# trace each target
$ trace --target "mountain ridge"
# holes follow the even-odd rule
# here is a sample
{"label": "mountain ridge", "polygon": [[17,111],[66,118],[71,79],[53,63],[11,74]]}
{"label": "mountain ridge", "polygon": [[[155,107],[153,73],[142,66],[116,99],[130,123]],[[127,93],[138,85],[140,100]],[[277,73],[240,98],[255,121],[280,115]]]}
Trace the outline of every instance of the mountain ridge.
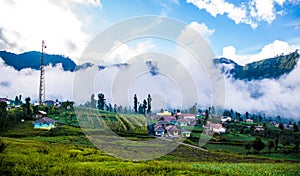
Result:
{"label": "mountain ridge", "polygon": [[[232,60],[223,57],[219,58],[215,58],[213,61],[214,63],[222,73],[228,77],[232,77],[235,79],[249,81],[253,80],[270,79],[279,79],[280,77],[289,73],[295,68],[300,57],[297,49],[295,52],[286,55],[282,55],[271,58],[249,63],[244,66],[238,64]],[[0,56],[4,61],[5,64],[11,66],[19,71],[25,68],[29,68],[37,70],[41,69],[40,68],[41,52],[35,51],[31,51],[18,54],[13,53],[5,51],[0,51]],[[104,66],[102,65],[95,65],[91,63],[86,63],[78,65],[69,58],[62,55],[50,54],[45,54],[45,65],[48,66],[49,65],[54,66],[57,64],[62,64],[63,71],[69,71],[73,72],[95,66],[97,66],[100,71],[108,67],[126,67],[130,66],[126,63],[122,63],[111,65]]]}
{"label": "mountain ridge", "polygon": [[287,74],[291,72],[296,66],[300,57],[300,55],[297,49],[296,51],[286,55],[282,55],[273,57],[268,59],[265,59],[258,61],[246,64],[245,66],[242,66],[236,63],[232,60],[225,58],[217,58],[213,60],[215,65],[218,66],[222,73],[228,76],[231,76],[236,79],[248,81],[266,79],[278,79],[282,76]]}
{"label": "mountain ridge", "polygon": [[[41,57],[41,52],[35,51],[23,52],[25,53],[17,54],[5,51],[0,51],[0,56],[3,60],[5,64],[13,67],[14,68],[19,71],[26,68],[30,68],[33,69],[38,70],[40,69]],[[76,66],[76,64],[68,57],[62,56],[64,55],[49,54],[45,54],[44,61],[45,65],[48,66],[48,65],[55,66],[55,65],[60,63],[65,71],[74,71]]]}
{"label": "mountain ridge", "polygon": [[[11,66],[15,69],[19,71],[26,68],[30,68],[33,69],[38,70],[40,69],[41,57],[41,52],[35,51],[23,52],[25,53],[17,54],[5,51],[0,51],[0,56],[3,60],[6,65]],[[130,65],[127,63],[121,63],[109,65],[103,66],[105,65],[96,65],[92,63],[84,63],[80,65],[78,65],[74,62],[68,57],[62,55],[52,54],[45,54],[44,61],[45,66],[54,66],[57,64],[62,64],[62,67],[64,71],[70,71],[72,72],[81,70],[96,66],[100,70],[102,70],[108,67],[127,67]]]}

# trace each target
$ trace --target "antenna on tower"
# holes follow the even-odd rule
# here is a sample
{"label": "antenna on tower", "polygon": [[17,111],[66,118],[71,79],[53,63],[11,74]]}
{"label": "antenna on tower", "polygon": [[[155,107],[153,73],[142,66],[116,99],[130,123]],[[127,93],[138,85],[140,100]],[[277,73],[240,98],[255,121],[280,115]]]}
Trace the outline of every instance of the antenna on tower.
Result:
{"label": "antenna on tower", "polygon": [[39,105],[43,105],[43,103],[45,100],[45,73],[44,58],[44,49],[46,48],[45,43],[44,39],[43,41],[42,39],[42,53],[41,58],[40,73],[40,80],[39,95]]}

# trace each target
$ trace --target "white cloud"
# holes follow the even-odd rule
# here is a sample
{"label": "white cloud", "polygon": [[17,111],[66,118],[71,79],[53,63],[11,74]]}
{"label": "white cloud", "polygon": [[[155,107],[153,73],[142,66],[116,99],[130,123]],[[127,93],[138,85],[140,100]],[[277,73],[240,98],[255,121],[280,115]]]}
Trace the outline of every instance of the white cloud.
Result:
{"label": "white cloud", "polygon": [[[255,113],[259,112],[264,113],[267,115],[275,116],[279,115],[285,117],[300,120],[298,115],[300,112],[298,106],[300,102],[298,98],[300,93],[300,83],[299,79],[300,69],[300,64],[298,61],[297,67],[288,74],[283,76],[278,79],[269,79],[249,81],[247,82],[230,78],[225,78],[226,86],[226,107],[235,109],[243,113],[247,111],[251,113]],[[290,45],[286,42],[275,40],[275,41],[263,47],[259,53],[251,55],[236,55],[236,48],[232,46],[228,46],[223,49],[223,56],[227,58],[232,59],[239,64],[243,65],[244,64],[255,61],[273,57],[282,53],[287,54],[296,50],[295,45]]]}
{"label": "white cloud", "polygon": [[156,48],[155,44],[153,44],[150,40],[142,41],[141,41],[136,40],[128,43],[123,43],[119,41],[115,41],[114,48],[113,46],[111,53],[107,56],[107,60],[108,59],[106,64],[126,63],[131,59],[135,58],[134,57],[150,51]]}
{"label": "white cloud", "polygon": [[[184,53],[176,52],[174,58],[165,55],[149,53],[129,61],[132,64],[127,68],[109,67],[100,71],[94,75],[91,75],[96,67],[74,73],[62,70],[61,65],[46,68],[46,99],[73,100],[74,78],[76,74],[86,76],[77,85],[93,84],[93,90],[84,94],[82,101],[76,103],[83,103],[89,100],[92,93],[96,93],[103,92],[106,96],[108,102],[120,104],[129,106],[133,104],[132,99],[134,93],[138,93],[139,101],[142,101],[150,92],[154,99],[153,106],[158,109],[162,106],[167,107],[181,107],[177,105],[182,102],[182,98],[186,98],[182,107],[186,108],[198,101],[202,107],[207,107],[211,105],[211,95],[213,86],[209,76],[217,76],[215,75],[207,75],[207,69],[203,68],[197,64],[190,64],[194,57],[188,52]],[[278,115],[290,118],[298,119],[300,99],[298,98],[300,93],[300,79],[299,81],[300,67],[299,65],[290,73],[277,80],[266,79],[259,81],[255,81],[247,82],[225,78],[226,88],[217,90],[225,92],[225,107],[234,109],[242,113],[247,111],[251,113],[262,112],[268,115],[276,116]],[[30,96],[33,100],[37,100],[38,92],[39,71],[28,69],[17,71],[11,67],[7,66],[0,59],[0,74],[7,76],[1,77],[0,84],[0,89],[1,97],[7,97],[12,99],[17,95],[21,94],[25,97]],[[272,53],[271,51],[276,50],[280,46],[284,46],[286,42],[276,41],[264,47],[260,54]],[[149,73],[149,69],[144,62],[150,58],[157,65],[159,72],[165,73],[153,76]],[[134,47],[120,43],[124,50],[140,51],[145,49],[139,49],[138,44]],[[229,54],[236,54],[236,49],[231,46],[224,50]],[[200,85],[193,90],[193,85]],[[148,45],[146,41],[145,43],[140,45]],[[164,100],[158,101],[159,97]],[[174,60],[178,57],[178,61]],[[199,95],[199,99],[195,98]]]}
{"label": "white cloud", "polygon": [[223,48],[223,53],[222,57],[229,58],[227,59],[232,59],[236,61],[237,59],[236,52],[236,48],[232,46],[228,46]]}
{"label": "white cloud", "polygon": [[189,27],[193,28],[196,31],[202,35],[205,39],[209,40],[209,39],[213,34],[216,31],[213,29],[209,29],[205,23],[201,23],[201,24],[197,22],[193,22],[189,24]]}
{"label": "white cloud", "polygon": [[256,28],[261,21],[265,21],[271,24],[275,19],[277,14],[283,13],[280,11],[276,11],[275,6],[276,3],[282,6],[285,0],[251,0],[247,3],[243,2],[239,5],[235,5],[224,0],[185,0],[189,3],[191,3],[198,7],[201,10],[205,10],[213,16],[217,18],[217,15],[223,15],[227,14],[227,17],[232,20],[237,24],[244,23],[249,25],[253,28]]}
{"label": "white cloud", "polygon": [[0,49],[18,53],[31,50],[41,50],[41,40],[45,40],[48,47],[47,48],[46,52],[51,53],[67,55],[75,59],[80,57],[80,55],[89,39],[89,35],[83,31],[86,22],[82,19],[73,11],[71,3],[75,3],[81,5],[88,5],[102,7],[100,1],[92,0],[74,0],[62,1],[44,0],[34,1],[30,0],[26,1],[18,0],[13,0],[9,1],[0,1],[0,15],[7,18],[0,18],[0,28],[1,32],[0,39]]}
{"label": "white cloud", "polygon": [[234,80],[230,78],[226,78],[226,107],[234,109],[244,113],[247,111],[250,113],[256,113],[260,112],[266,114],[266,117],[271,116],[275,117],[279,115],[286,118],[293,118],[300,121],[299,116],[300,110],[298,106],[300,102],[299,98],[300,90],[300,82],[298,76],[300,73],[300,65],[298,64],[294,70],[289,74],[284,76],[277,80],[271,79],[266,79],[258,81],[245,82],[238,80]]}
{"label": "white cloud", "polygon": [[267,45],[263,47],[259,53],[251,55],[238,55],[236,52],[236,48],[233,46],[228,46],[223,48],[223,57],[234,60],[237,63],[241,65],[245,65],[245,64],[257,61],[264,59],[275,57],[275,56],[283,54],[288,54],[295,51],[297,48],[296,46],[292,45],[290,45],[286,42],[278,40],[275,40],[274,42]]}
{"label": "white cloud", "polygon": [[281,6],[283,6],[283,3],[287,0],[275,0],[275,2]]}
{"label": "white cloud", "polygon": [[[24,97],[31,97],[32,101],[37,101],[39,85],[39,81],[40,71],[36,70],[29,69],[29,68],[18,71],[11,67],[4,65],[4,61],[0,58],[0,75],[7,75],[4,77],[2,76],[0,82],[5,84],[0,86],[1,97],[7,97],[11,99],[20,94]],[[72,98],[73,79],[74,73],[67,71],[63,71],[61,64],[54,67],[49,66],[45,67],[46,99],[50,99],[54,100],[57,98],[60,100],[71,100]]]}
{"label": "white cloud", "polygon": [[227,16],[237,24],[242,23],[250,24],[253,27],[257,27],[248,19],[247,18],[247,12],[244,4],[243,4],[239,7],[238,7],[231,3],[226,2],[223,0],[213,0],[215,1],[207,0],[202,1],[200,0],[187,0],[188,3],[191,3],[198,7],[200,10],[204,9],[213,16],[215,17],[218,15],[222,15],[227,14]]}
{"label": "white cloud", "polygon": [[274,7],[274,1],[272,0],[253,0],[250,2],[251,6],[251,13],[250,11],[251,16],[257,20],[258,21],[262,21],[262,20],[267,22],[270,23],[276,18],[276,15]]}

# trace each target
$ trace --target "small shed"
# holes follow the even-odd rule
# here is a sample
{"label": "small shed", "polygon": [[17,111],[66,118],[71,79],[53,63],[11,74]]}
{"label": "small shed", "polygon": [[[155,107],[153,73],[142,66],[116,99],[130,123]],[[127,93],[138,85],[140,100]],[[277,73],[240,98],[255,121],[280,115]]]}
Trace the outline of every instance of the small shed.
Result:
{"label": "small shed", "polygon": [[34,122],[33,123],[33,128],[35,129],[46,130],[50,130],[56,127],[56,122],[58,122],[52,119],[47,117],[42,117],[44,118],[39,119]]}

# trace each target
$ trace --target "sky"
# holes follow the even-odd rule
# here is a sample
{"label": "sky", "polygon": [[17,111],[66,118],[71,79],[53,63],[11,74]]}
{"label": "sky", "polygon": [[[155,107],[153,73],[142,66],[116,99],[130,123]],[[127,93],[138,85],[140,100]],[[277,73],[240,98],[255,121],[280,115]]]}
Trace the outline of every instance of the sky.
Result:
{"label": "sky", "polygon": [[[273,57],[282,53],[287,54],[300,48],[300,0],[294,0],[160,0],[63,0],[59,1],[53,0],[0,0],[0,49],[16,53],[41,50],[41,41],[45,40],[47,45],[46,52],[50,54],[58,54],[69,56],[76,64],[85,63],[82,58],[91,44],[100,34],[127,20],[148,16],[159,16],[169,18],[177,21],[183,25],[182,29],[191,28],[200,34],[210,47],[214,57],[225,57],[233,60],[239,64],[243,65],[250,62]],[[277,80],[265,80],[248,83],[224,78],[225,106],[242,111],[260,112],[265,111],[270,114],[280,114],[297,119],[300,112],[296,105],[300,103],[295,97],[300,94],[300,88],[296,76],[299,71],[299,66],[290,74]],[[106,65],[128,62],[135,63],[131,58],[147,53],[156,52],[169,53],[173,57],[179,56],[188,58],[192,57],[181,48],[169,41],[155,38],[144,38],[126,42],[117,39],[123,37],[116,34],[108,60],[102,60]],[[13,99],[14,95],[22,94],[33,97],[33,101],[37,99],[39,72],[35,70],[27,69],[17,71],[0,61],[0,96],[6,96]],[[64,71],[58,65],[46,67],[46,93],[47,99],[57,98],[61,100],[72,99],[73,95],[75,73]],[[161,86],[155,95],[159,105],[168,104],[167,101],[173,102],[178,100],[167,100],[177,94],[183,94],[181,88],[184,77],[173,80],[170,77],[159,77],[152,82]],[[208,86],[202,82],[209,82],[207,75],[214,73],[202,68],[197,71],[205,76],[192,76],[189,83],[202,86],[194,88],[199,92],[199,100],[207,102],[202,104],[204,106],[210,103],[213,84]],[[109,86],[97,83],[114,79],[118,72],[115,66],[100,73],[92,80],[96,82],[92,92],[102,91],[107,92],[114,90],[116,85],[112,81]],[[145,83],[143,79],[148,81],[152,78],[147,75],[142,79],[138,79],[125,87],[131,94],[137,90],[131,89],[133,85],[141,90],[140,97],[146,97],[148,90],[142,90]],[[200,68],[201,66],[193,64],[188,59],[179,63],[177,69],[182,70],[181,65],[191,68]],[[168,69],[168,64],[163,65],[154,59],[153,64],[159,66],[160,71]],[[250,96],[253,91],[262,92],[263,96],[257,99]],[[177,40],[184,41],[190,36],[179,32]],[[187,71],[187,75],[198,75],[191,69]],[[174,72],[170,72],[170,76],[179,76]],[[165,98],[161,92],[170,93]],[[37,85],[34,89],[28,85]],[[286,101],[293,99],[294,103]],[[100,62],[93,60],[88,60],[92,62]],[[170,87],[167,91],[164,87]],[[187,96],[194,96],[194,93]],[[163,55],[159,56],[167,58]]]}
{"label": "sky", "polygon": [[31,0],[4,0],[0,2],[0,14],[2,17],[0,20],[0,50],[6,50],[18,53],[33,50],[40,50],[40,44],[42,39],[46,41],[48,46],[47,52],[66,55],[71,57],[74,61],[78,60],[84,49],[93,38],[100,32],[114,24],[127,19],[148,15],[158,15],[173,18],[194,26],[210,43],[215,52],[216,56],[223,56],[231,58],[240,64],[273,56],[277,54],[287,53],[300,47],[300,0],[239,0],[235,1],[229,0],[134,0],[127,1],[117,0],[64,0],[60,1],[48,0],[41,0],[37,1]]}

